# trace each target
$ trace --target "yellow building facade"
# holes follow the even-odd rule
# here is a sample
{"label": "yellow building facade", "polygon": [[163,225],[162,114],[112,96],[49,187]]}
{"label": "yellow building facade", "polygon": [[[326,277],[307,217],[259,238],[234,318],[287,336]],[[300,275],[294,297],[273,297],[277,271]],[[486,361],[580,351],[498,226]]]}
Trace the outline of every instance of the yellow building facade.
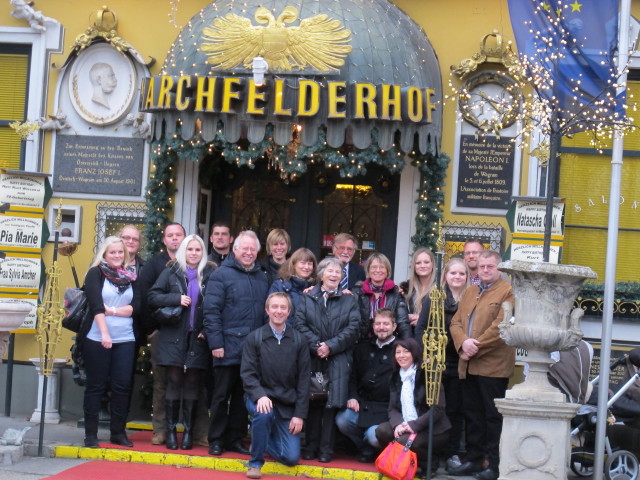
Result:
{"label": "yellow building facade", "polygon": [[[44,215],[49,222],[52,208],[61,203],[72,232],[69,239],[79,244],[73,260],[82,279],[98,241],[127,223],[145,224],[148,214],[145,188],[154,169],[144,132],[134,131],[145,121],[153,128],[153,118],[139,109],[144,100],[143,77],[161,77],[164,62],[181,33],[211,4],[202,0],[144,1],[111,0],[105,8],[118,17],[114,32],[131,50],[123,71],[132,73],[127,96],[118,100],[126,107],[112,118],[100,117],[96,99],[84,106],[74,95],[83,88],[90,88],[89,63],[118,63],[119,59],[100,61],[118,53],[109,42],[84,43],[82,38],[104,7],[84,0],[53,0],[33,6],[43,17],[16,18],[16,6],[7,3],[0,10],[0,57],[11,75],[3,73],[5,88],[0,87],[0,136],[0,167],[52,174],[53,195]],[[474,211],[474,205],[462,204],[460,193],[455,191],[465,173],[458,168],[465,138],[471,138],[475,132],[457,114],[458,106],[448,83],[459,86],[463,81],[450,70],[481,51],[483,40],[495,46],[497,31],[504,47],[514,39],[506,0],[436,2],[429,0],[396,0],[392,2],[424,31],[437,57],[440,85],[434,85],[444,102],[433,105],[443,124],[432,143],[451,158],[446,171],[442,209],[445,223],[451,225],[450,248],[458,249],[465,236],[482,236],[492,248],[506,249],[511,239],[506,217],[507,205]],[[273,184],[256,183],[261,172],[199,160],[179,160],[173,179],[177,188],[169,217],[184,224],[188,231],[207,233],[211,223],[222,218],[238,228],[253,224],[221,214],[227,209],[239,209],[259,202],[252,195],[262,188],[288,208],[291,223],[277,226],[306,225],[293,242],[295,248],[313,240],[312,250],[322,256],[335,231],[326,226],[331,220],[326,208],[319,218],[296,218],[302,201],[319,205],[345,205],[321,189],[315,196]],[[610,166],[608,154],[588,154],[576,149],[562,154],[559,196],[566,198],[563,262],[591,266],[603,280]],[[383,207],[370,222],[378,222],[376,237],[359,236],[371,250],[379,247],[393,259],[395,281],[406,279],[418,211],[420,171],[409,159],[400,159],[406,163],[401,173],[385,174],[384,169],[371,169],[367,181],[346,181],[344,187],[355,204],[368,194],[357,195],[360,184],[373,189],[375,197],[366,208]],[[618,268],[618,280],[636,280],[635,263],[630,255],[638,237],[640,207],[638,159],[632,152],[625,159],[621,206],[621,227]],[[53,167],[64,158],[63,142],[68,142],[74,156],[87,147],[82,137],[120,138],[117,149],[135,148],[139,158],[130,164],[125,153],[117,153],[112,168],[98,172],[88,156],[72,168]],[[540,190],[539,161],[524,148],[514,148],[508,181],[513,196],[537,196]],[[56,121],[73,106],[78,112],[68,128],[39,129],[22,142],[8,126],[8,120]],[[33,333],[27,332],[16,335],[16,359],[24,361],[39,354]],[[79,178],[127,179],[129,164],[136,183],[93,186],[69,195]],[[252,20],[260,2],[245,1],[234,6]],[[74,283],[67,258],[61,258],[63,287]],[[489,61],[479,66],[479,71],[505,70],[503,64]],[[66,331],[58,356],[66,356],[71,342],[71,333]],[[53,244],[48,242],[42,253],[44,264],[51,263]],[[568,147],[586,146],[577,138],[563,143]],[[637,140],[633,135],[626,149],[637,150]],[[96,51],[81,65],[85,49]],[[329,176],[328,180],[342,186],[342,179]],[[376,71],[374,65],[359,65],[364,70]],[[317,1],[317,11],[323,13],[323,1]],[[225,191],[240,181],[244,187]],[[55,184],[63,185],[66,191],[56,191]],[[360,1],[362,10],[366,12],[368,2]],[[325,178],[315,172],[318,185]],[[109,147],[97,141],[88,145]],[[129,121],[123,113],[134,112]],[[251,212],[277,209],[272,206]],[[386,52],[385,59],[397,53]],[[127,77],[117,80],[121,86]]]}

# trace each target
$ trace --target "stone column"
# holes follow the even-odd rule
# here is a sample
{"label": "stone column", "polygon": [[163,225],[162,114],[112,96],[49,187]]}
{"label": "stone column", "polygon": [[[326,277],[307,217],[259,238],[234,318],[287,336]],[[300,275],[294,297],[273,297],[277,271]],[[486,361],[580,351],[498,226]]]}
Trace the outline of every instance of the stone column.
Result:
{"label": "stone column", "polygon": [[[58,384],[61,368],[67,364],[67,359],[55,359],[52,371],[52,375],[48,377],[47,388],[47,392],[45,402],[45,413],[44,420],[45,424],[56,424],[60,423],[59,405],[59,386]],[[41,406],[43,390],[43,383],[44,377],[41,373],[40,366],[40,358],[30,358],[29,360],[35,365],[38,376],[38,394],[36,402],[37,406],[32,415],[30,421],[36,423],[40,423],[41,419]]]}
{"label": "stone column", "polygon": [[570,423],[580,405],[568,403],[537,402],[505,399],[496,399],[495,402],[498,409],[503,416],[503,426],[500,444],[500,479],[543,480],[554,479],[563,480],[567,479],[568,460],[570,456]]}

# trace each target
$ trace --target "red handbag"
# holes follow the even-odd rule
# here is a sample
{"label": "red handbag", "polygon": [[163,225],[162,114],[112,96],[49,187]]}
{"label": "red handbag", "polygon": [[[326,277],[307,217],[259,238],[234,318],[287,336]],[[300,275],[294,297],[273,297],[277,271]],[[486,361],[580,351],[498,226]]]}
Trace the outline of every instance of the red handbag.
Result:
{"label": "red handbag", "polygon": [[386,448],[382,451],[375,461],[375,465],[378,471],[384,475],[394,480],[410,480],[414,478],[417,470],[417,454],[409,449],[417,436],[415,433],[409,436],[405,446],[395,440],[388,444]]}

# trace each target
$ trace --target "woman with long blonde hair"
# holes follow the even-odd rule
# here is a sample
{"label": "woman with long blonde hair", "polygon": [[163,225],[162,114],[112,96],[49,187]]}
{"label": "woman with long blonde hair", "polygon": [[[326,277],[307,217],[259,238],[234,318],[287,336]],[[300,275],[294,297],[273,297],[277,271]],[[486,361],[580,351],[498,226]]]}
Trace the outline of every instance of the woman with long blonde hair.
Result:
{"label": "woman with long blonde hair", "polygon": [[116,236],[111,236],[106,238],[100,246],[85,277],[85,291],[89,307],[87,316],[79,333],[77,342],[84,358],[87,380],[84,396],[85,436],[85,447],[98,448],[98,418],[102,397],[108,388],[111,393],[110,401],[111,411],[110,426],[111,430],[110,443],[128,447],[134,446],[125,433],[125,425],[128,414],[136,347],[134,320],[139,304],[138,292],[135,287],[136,273],[130,268],[128,251],[122,239]]}
{"label": "woman with long blonde hair", "polygon": [[[448,341],[446,349],[445,371],[443,373],[442,382],[446,404],[446,413],[452,423],[447,451],[447,459],[454,464],[460,461],[462,432],[464,428],[464,417],[462,401],[463,396],[461,380],[458,375],[458,363],[459,357],[449,331],[451,320],[457,311],[459,301],[470,284],[470,272],[467,265],[463,259],[454,257],[448,261],[443,270],[441,278],[441,283],[444,287],[446,295],[444,309],[446,330]],[[416,328],[416,339],[422,346],[422,337],[428,324],[429,310],[425,307],[421,313]]]}
{"label": "woman with long blonde hair", "polygon": [[211,355],[203,330],[203,316],[202,303],[208,278],[215,268],[215,263],[207,261],[205,246],[203,241],[198,235],[189,235],[181,243],[176,253],[175,258],[161,274],[148,294],[148,302],[151,307],[156,308],[182,305],[183,309],[179,322],[159,324],[157,360],[158,365],[165,367],[167,377],[165,403],[167,430],[166,445],[168,450],[176,450],[178,446],[176,428],[182,403],[184,431],[180,447],[183,451],[193,449],[193,429],[201,381],[211,361]]}
{"label": "woman with long blonde hair", "polygon": [[412,256],[410,268],[410,277],[407,283],[405,295],[408,312],[408,319],[413,332],[414,331],[418,321],[423,305],[435,283],[436,270],[435,257],[432,251],[424,246],[416,250]]}

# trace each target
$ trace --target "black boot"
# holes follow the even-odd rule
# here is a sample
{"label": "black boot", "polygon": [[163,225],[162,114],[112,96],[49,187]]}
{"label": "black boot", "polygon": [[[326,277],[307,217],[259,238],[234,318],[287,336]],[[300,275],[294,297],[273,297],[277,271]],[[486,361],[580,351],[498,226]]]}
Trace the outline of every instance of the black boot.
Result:
{"label": "black boot", "polygon": [[193,445],[193,428],[196,411],[197,400],[183,400],[183,420],[184,430],[181,445],[181,450],[191,450]]}
{"label": "black boot", "polygon": [[113,444],[132,448],[133,444],[128,438],[125,430],[126,420],[124,417],[117,416],[112,413],[110,423],[111,432],[110,441]]}
{"label": "black boot", "polygon": [[85,436],[84,441],[85,447],[92,448],[98,448],[99,444],[97,435],[98,429],[99,420],[98,415],[89,415],[85,414],[84,422],[85,432]]}
{"label": "black boot", "polygon": [[172,450],[178,450],[178,445],[176,427],[179,420],[180,400],[167,400],[165,401],[166,429],[166,448]]}

